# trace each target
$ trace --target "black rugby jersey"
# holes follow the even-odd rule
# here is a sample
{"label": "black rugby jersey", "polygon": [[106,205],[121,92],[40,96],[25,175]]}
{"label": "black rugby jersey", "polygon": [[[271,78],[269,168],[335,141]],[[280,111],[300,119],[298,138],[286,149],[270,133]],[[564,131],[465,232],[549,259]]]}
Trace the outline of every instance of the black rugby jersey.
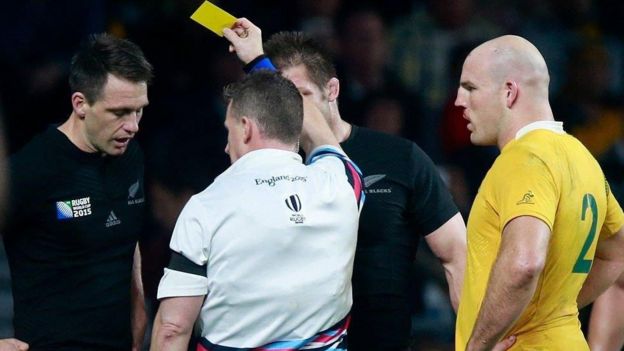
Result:
{"label": "black rugby jersey", "polygon": [[131,346],[131,326],[130,285],[134,251],[142,221],[144,203],[143,156],[136,142],[131,141],[125,154],[114,157],[80,151],[57,127],[50,127],[47,131],[36,137],[19,152],[10,158],[10,200],[4,239],[11,272],[14,301],[14,319],[15,337],[30,344],[30,350],[129,350]]}
{"label": "black rugby jersey", "polygon": [[410,336],[410,303],[415,297],[410,295],[410,282],[414,279],[413,264],[420,237],[433,232],[457,214],[458,210],[432,161],[416,144],[408,140],[353,125],[351,135],[341,145],[348,156],[359,166],[363,173],[366,199],[360,218],[353,276],[353,293],[354,299],[351,327],[349,331],[349,350],[381,350],[385,347],[405,348]]}

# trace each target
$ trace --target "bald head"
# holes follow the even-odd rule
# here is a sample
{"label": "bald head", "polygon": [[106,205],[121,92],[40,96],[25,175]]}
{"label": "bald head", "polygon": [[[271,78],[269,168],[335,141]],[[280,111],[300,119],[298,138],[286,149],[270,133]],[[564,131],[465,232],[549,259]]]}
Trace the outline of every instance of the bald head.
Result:
{"label": "bald head", "polygon": [[548,89],[549,79],[548,70],[544,59],[535,46],[521,37],[508,35],[485,42],[473,50],[466,59],[463,66],[455,105],[464,108],[464,118],[469,121],[468,128],[471,132],[471,141],[478,145],[497,145],[501,148],[514,137],[518,130],[531,122],[543,120],[554,120],[548,99]]}
{"label": "bald head", "polygon": [[536,95],[542,95],[547,97],[548,93],[549,76],[547,67],[544,58],[536,47],[527,40],[521,37],[512,35],[505,35],[486,42],[477,47],[471,52],[466,61],[474,59],[476,64],[486,67],[492,79],[498,82],[510,81],[514,81],[523,86],[524,89],[535,89]]}

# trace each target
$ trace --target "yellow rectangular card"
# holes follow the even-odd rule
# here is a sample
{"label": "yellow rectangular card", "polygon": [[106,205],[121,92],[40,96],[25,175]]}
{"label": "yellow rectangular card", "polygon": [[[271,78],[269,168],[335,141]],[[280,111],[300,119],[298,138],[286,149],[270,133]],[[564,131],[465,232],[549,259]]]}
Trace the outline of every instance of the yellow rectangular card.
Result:
{"label": "yellow rectangular card", "polygon": [[204,3],[194,12],[190,18],[220,36],[223,36],[223,28],[231,28],[236,21],[236,18],[227,12],[208,1],[204,1]]}

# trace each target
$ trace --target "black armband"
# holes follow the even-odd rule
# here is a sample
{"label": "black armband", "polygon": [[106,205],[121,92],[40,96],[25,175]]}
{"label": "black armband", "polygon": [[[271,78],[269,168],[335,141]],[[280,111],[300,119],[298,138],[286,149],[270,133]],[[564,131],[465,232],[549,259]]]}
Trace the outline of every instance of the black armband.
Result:
{"label": "black armband", "polygon": [[199,265],[195,263],[189,259],[178,252],[172,251],[171,253],[171,257],[168,268],[174,270],[181,272],[203,276],[205,277],[207,274],[207,265]]}

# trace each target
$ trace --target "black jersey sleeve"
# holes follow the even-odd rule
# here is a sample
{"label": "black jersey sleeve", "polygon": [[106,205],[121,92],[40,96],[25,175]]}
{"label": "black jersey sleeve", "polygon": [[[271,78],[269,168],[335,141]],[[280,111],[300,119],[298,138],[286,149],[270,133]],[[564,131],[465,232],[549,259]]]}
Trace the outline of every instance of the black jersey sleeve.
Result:
{"label": "black jersey sleeve", "polygon": [[437,168],[431,159],[416,145],[412,144],[411,156],[410,160],[413,173],[412,190],[408,210],[408,220],[414,222],[414,227],[419,229],[421,235],[426,236],[439,228],[459,211],[441,177]]}

